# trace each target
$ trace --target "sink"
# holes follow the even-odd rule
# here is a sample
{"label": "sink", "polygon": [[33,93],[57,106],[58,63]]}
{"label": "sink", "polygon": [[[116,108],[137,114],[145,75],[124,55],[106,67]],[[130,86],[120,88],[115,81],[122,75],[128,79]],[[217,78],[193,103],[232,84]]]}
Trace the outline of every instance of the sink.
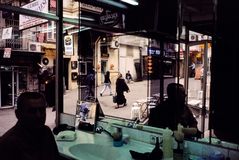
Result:
{"label": "sink", "polygon": [[108,146],[99,144],[90,144],[86,143],[88,144],[77,144],[73,146],[69,147],[69,152],[77,158],[77,159],[82,160],[120,160],[124,159],[124,158],[115,147]]}

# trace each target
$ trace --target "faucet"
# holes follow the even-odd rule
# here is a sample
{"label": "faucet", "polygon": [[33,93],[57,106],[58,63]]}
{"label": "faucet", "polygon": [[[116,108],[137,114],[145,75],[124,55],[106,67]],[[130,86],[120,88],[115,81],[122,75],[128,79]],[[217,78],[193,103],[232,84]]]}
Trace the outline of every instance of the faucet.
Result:
{"label": "faucet", "polygon": [[97,126],[95,130],[96,133],[100,133],[104,132],[110,136],[113,140],[113,146],[118,147],[122,146],[123,145],[123,141],[122,139],[123,137],[122,132],[122,128],[118,127],[116,127],[116,132],[112,133],[112,135],[109,131],[105,130],[102,126]]}
{"label": "faucet", "polygon": [[101,126],[97,126],[95,130],[96,133],[100,133],[100,135],[103,131],[104,132],[108,135],[115,141],[116,140],[117,141],[122,140],[122,136],[123,136],[122,132],[122,128],[118,127],[114,127],[116,128],[116,132],[111,133],[105,129]]}
{"label": "faucet", "polygon": [[140,121],[136,116],[136,118],[132,120],[132,121],[127,124],[128,127],[133,128],[134,128],[137,123],[138,125]]}
{"label": "faucet", "polygon": [[97,126],[95,130],[95,132],[101,134],[103,132],[104,132],[112,138],[114,138],[112,134],[108,131],[106,130],[101,126]]}

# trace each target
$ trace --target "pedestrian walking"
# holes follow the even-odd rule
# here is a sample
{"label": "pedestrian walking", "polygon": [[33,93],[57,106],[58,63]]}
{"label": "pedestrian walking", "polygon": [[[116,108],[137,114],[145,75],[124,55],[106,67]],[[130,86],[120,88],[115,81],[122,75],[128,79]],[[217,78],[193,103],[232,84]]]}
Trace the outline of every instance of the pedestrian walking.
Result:
{"label": "pedestrian walking", "polygon": [[129,83],[132,81],[132,76],[129,70],[127,71],[129,72],[127,72],[125,77],[128,84]]}
{"label": "pedestrian walking", "polygon": [[106,71],[106,73],[104,77],[104,87],[100,93],[100,96],[102,96],[107,87],[108,89],[109,87],[110,95],[112,95],[111,84],[110,76],[110,72],[108,71]]}
{"label": "pedestrian walking", "polygon": [[116,88],[117,98],[116,103],[117,101],[117,106],[114,108],[118,108],[120,107],[118,106],[123,104],[123,106],[125,106],[128,104],[126,103],[127,101],[124,95],[124,92],[128,92],[130,91],[128,86],[125,81],[125,80],[120,72],[119,75],[116,81]]}
{"label": "pedestrian walking", "polygon": [[191,68],[190,73],[190,77],[195,77],[195,70],[196,66],[194,62],[192,62],[192,64],[188,67]]}

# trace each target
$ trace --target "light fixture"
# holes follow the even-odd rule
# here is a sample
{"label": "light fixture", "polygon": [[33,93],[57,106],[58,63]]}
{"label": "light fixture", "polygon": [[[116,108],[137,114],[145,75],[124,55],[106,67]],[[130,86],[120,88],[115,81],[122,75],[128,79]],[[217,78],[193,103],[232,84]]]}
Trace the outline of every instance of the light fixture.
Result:
{"label": "light fixture", "polygon": [[91,27],[80,27],[80,31],[79,29],[77,29],[71,32],[68,33],[71,34],[72,34],[80,32],[91,29]]}
{"label": "light fixture", "polygon": [[80,17],[81,20],[91,21],[95,21],[95,19],[87,17],[81,16]]}
{"label": "light fixture", "polygon": [[133,0],[121,0],[121,1],[135,6],[139,4],[137,1]]}
{"label": "light fixture", "polygon": [[126,9],[128,8],[126,5],[115,1],[109,0],[98,0],[96,1],[102,2],[106,4],[108,4],[119,8]]}

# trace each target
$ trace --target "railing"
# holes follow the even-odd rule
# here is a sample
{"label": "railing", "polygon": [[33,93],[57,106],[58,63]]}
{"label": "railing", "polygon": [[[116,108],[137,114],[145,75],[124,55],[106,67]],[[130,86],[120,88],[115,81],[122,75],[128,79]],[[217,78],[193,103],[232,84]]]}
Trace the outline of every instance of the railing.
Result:
{"label": "railing", "polygon": [[[23,41],[24,40],[20,39],[19,22],[18,20],[10,19],[5,19],[5,25],[3,28],[3,26],[1,27],[0,25],[0,38],[1,36],[0,43],[0,48],[12,48],[14,50],[27,50],[27,48],[23,48]],[[2,39],[2,32],[4,28],[6,28],[10,28],[8,27],[12,27],[12,38],[10,39]]]}

